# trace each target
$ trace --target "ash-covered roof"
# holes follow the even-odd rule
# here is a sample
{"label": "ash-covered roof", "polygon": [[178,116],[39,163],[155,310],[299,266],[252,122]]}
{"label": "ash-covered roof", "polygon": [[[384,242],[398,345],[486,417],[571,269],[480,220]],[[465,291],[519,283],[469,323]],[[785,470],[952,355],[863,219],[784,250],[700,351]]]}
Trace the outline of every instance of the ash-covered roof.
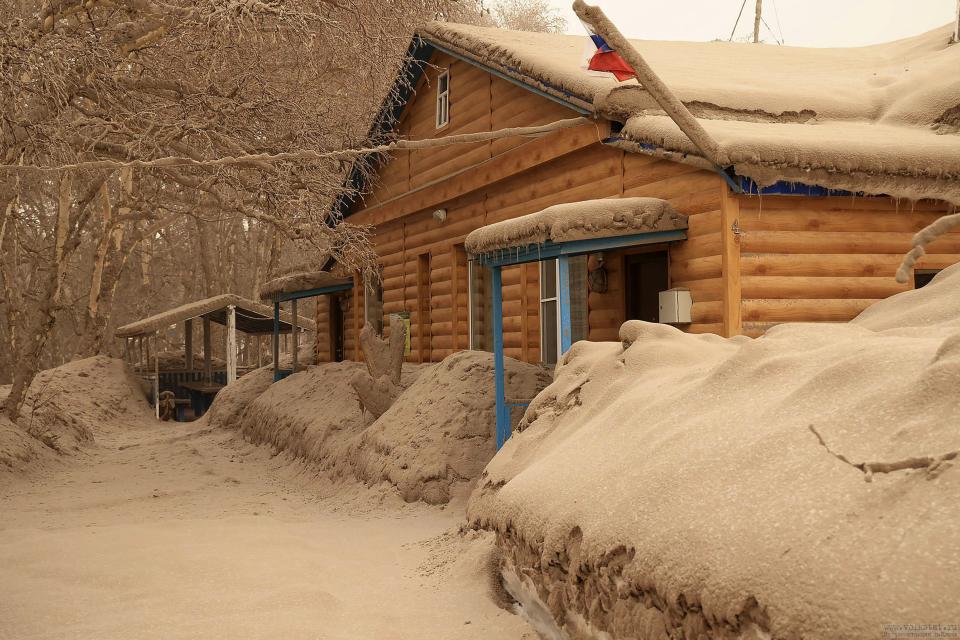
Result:
{"label": "ash-covered roof", "polygon": [[[676,42],[632,41],[642,56],[718,142],[725,168],[765,185],[781,180],[840,189],[911,198],[932,197],[960,204],[960,79],[960,44],[950,44],[952,29],[946,26],[918,36],[886,44],[855,48],[808,48],[721,42]],[[596,114],[626,124],[619,136],[622,142],[639,144],[634,148],[682,153],[702,162],[695,147],[635,80],[618,84],[613,78],[593,76],[581,67],[587,36],[519,32],[484,27],[434,22],[420,32],[426,41]]]}
{"label": "ash-covered roof", "polygon": [[[115,335],[120,338],[144,336],[190,319],[203,317],[222,325],[226,325],[226,311],[228,306],[232,305],[236,307],[236,330],[249,334],[265,334],[273,332],[273,310],[269,307],[233,294],[224,294],[218,296],[189,303],[145,318],[118,328]],[[292,316],[287,313],[281,313],[281,331],[290,331]],[[298,320],[298,326],[307,330],[315,330],[315,322],[300,316]]]}
{"label": "ash-covered roof", "polygon": [[327,271],[297,271],[270,280],[261,286],[261,300],[272,301],[282,294],[289,293],[295,293],[328,287],[352,285],[352,278],[335,275]]}
{"label": "ash-covered roof", "polygon": [[475,255],[492,251],[552,242],[559,243],[586,239],[611,237],[688,228],[686,217],[676,212],[668,202],[655,198],[636,197],[589,200],[555,205],[538,212],[484,226],[468,234],[465,240],[465,247],[468,252]]}

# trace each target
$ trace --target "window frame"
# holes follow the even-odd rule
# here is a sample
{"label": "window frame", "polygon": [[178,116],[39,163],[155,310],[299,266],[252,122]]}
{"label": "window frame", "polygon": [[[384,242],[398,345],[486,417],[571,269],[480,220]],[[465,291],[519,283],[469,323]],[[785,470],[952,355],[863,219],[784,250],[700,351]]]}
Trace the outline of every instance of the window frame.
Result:
{"label": "window frame", "polygon": [[[539,280],[539,304],[538,311],[540,318],[540,359],[542,363],[554,364],[560,361],[561,353],[560,354],[561,342],[560,338],[561,330],[561,322],[559,304],[559,289],[560,285],[559,260],[554,258],[540,261]],[[544,303],[554,303],[555,311],[554,315],[556,324],[553,360],[549,361],[545,358],[546,351],[544,325],[546,315],[543,313]],[[554,293],[552,297],[544,298],[544,276],[546,265],[552,262],[554,272]]]}
{"label": "window frame", "polygon": [[[450,78],[449,69],[444,69],[437,75],[437,90],[435,106],[435,128],[438,130],[448,127],[450,118]],[[444,84],[443,91],[440,90]]]}

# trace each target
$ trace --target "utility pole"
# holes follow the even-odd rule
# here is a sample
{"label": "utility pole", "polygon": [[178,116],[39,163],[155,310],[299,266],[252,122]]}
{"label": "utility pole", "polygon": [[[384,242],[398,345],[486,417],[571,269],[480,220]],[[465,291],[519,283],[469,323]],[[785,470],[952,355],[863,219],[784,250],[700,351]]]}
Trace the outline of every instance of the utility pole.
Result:
{"label": "utility pole", "polygon": [[960,0],[957,0],[957,5],[956,18],[954,26],[954,31],[953,42],[956,43],[960,42]]}
{"label": "utility pole", "polygon": [[762,0],[756,0],[755,17],[754,21],[753,38],[753,43],[759,43],[760,26],[761,22],[762,14]]}

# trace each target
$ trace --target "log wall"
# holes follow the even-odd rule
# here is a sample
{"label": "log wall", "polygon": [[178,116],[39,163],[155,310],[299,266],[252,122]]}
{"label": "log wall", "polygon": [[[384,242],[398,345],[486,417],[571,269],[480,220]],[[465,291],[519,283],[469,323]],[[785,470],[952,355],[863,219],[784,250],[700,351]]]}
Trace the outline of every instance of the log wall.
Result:
{"label": "log wall", "polygon": [[[873,302],[914,287],[912,282],[901,285],[893,278],[903,256],[910,248],[914,233],[948,211],[943,203],[908,203],[882,197],[831,197],[827,198],[775,196],[751,197],[735,197],[739,212],[740,277],[742,332],[756,337],[777,323],[803,321],[841,322],[850,320]],[[919,261],[916,268],[939,270],[960,260],[960,232],[953,232],[929,246],[929,253]]]}
{"label": "log wall", "polygon": [[[351,213],[351,222],[375,225],[374,239],[383,272],[383,314],[406,312],[411,316],[411,361],[437,361],[469,345],[468,264],[462,243],[469,232],[484,225],[538,211],[555,204],[607,197],[651,196],[666,199],[688,217],[687,241],[635,250],[669,250],[669,285],[690,288],[693,300],[691,332],[758,335],[780,321],[847,321],[870,303],[904,289],[891,278],[912,234],[944,211],[944,207],[923,202],[908,210],[887,198],[746,197],[733,195],[720,175],[675,162],[622,151],[599,142],[609,134],[609,123],[602,122],[534,138],[517,138],[396,154],[379,170],[379,180],[371,194]],[[545,123],[576,115],[573,111],[461,61],[439,54],[416,87],[416,96],[399,123],[399,132],[414,139]],[[505,354],[531,362],[539,361],[539,266],[532,264],[505,269],[503,276]],[[609,283],[605,293],[588,293],[589,340],[616,340],[625,314],[624,251],[603,255]],[[939,269],[960,259],[960,232],[935,244],[917,268]],[[436,74],[443,68],[450,69],[450,123],[442,129],[435,129]],[[348,358],[358,357],[358,333],[364,320],[362,287],[356,282],[348,327]],[[329,352],[328,303],[318,303],[318,353]],[[445,209],[445,221],[434,218],[437,209]]]}

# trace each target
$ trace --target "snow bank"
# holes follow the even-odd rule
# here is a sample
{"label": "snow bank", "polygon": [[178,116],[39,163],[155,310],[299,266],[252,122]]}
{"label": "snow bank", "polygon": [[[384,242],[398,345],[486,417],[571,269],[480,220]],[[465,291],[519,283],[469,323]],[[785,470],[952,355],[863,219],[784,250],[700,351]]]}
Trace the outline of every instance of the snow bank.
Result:
{"label": "snow bank", "polygon": [[[396,488],[405,500],[444,504],[459,491],[467,491],[494,453],[493,372],[492,353],[464,352],[452,355],[437,365],[404,365],[401,385],[406,388],[391,408],[377,419],[363,412],[349,380],[365,366],[356,362],[327,363],[314,366],[271,385],[260,379],[244,380],[260,372],[249,374],[218,395],[209,413],[211,425],[237,427],[245,438],[317,465],[330,479],[356,481],[371,485],[386,483]],[[549,382],[549,374],[542,368],[508,359],[508,387],[516,397],[532,397]]]}
{"label": "snow bank", "polygon": [[849,324],[784,324],[757,339],[685,334],[668,326],[631,321],[621,327],[621,343],[577,343],[564,359],[553,384],[538,396],[514,437],[487,467],[468,507],[472,524],[497,533],[507,585],[521,601],[542,604],[565,633],[650,638],[877,638],[883,625],[960,620],[960,501],[960,471],[955,464],[960,442],[960,265],[942,272],[928,287],[879,302]]}
{"label": "snow bank", "polygon": [[[457,490],[471,486],[495,452],[494,376],[492,354],[478,351],[465,351],[451,355],[438,364],[427,369],[397,400],[391,408],[362,433],[352,457],[361,477],[370,482],[386,481],[396,486],[406,501],[422,500],[429,503],[447,503]],[[541,367],[507,359],[507,387],[512,397],[532,398],[550,382],[550,374]]]}
{"label": "snow bank", "polygon": [[[94,434],[106,424],[127,417],[138,420],[151,414],[138,381],[128,374],[123,361],[103,355],[76,361],[39,373],[31,385],[17,425],[0,418],[0,470],[19,469],[36,460],[50,457],[52,453],[71,454],[94,442]],[[0,388],[0,400],[7,395],[10,387]]]}

